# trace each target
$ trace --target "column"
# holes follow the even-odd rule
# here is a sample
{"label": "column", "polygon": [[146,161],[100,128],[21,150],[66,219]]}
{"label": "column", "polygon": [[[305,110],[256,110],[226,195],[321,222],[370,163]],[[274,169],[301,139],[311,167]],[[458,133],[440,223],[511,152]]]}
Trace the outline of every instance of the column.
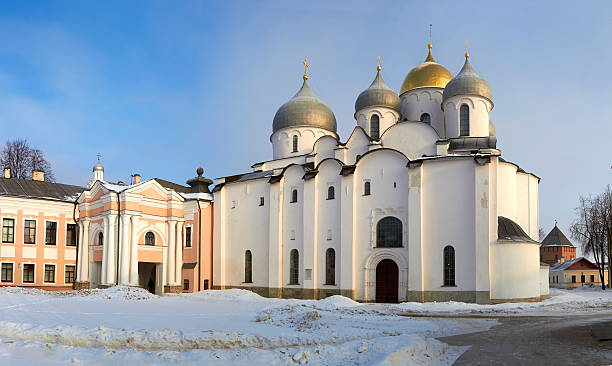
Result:
{"label": "column", "polygon": [[183,228],[184,222],[178,222],[176,228],[176,250],[175,281],[176,285],[182,286],[182,277],[183,255],[182,257],[183,251]]}
{"label": "column", "polygon": [[77,268],[77,282],[90,282],[89,279],[89,226],[90,222],[89,219],[82,219],[80,223],[81,229],[79,236],[79,268]]}
{"label": "column", "polygon": [[139,221],[139,215],[132,215],[131,218],[132,223],[132,227],[130,249],[130,285],[135,286],[139,286],[138,267],[138,243]]}
{"label": "column", "polygon": [[108,231],[107,229],[108,234],[105,238],[105,249],[107,253],[106,257],[107,261],[105,268],[106,268],[106,280],[105,285],[114,285],[116,282],[116,271],[117,249],[116,226],[117,225],[116,221],[117,215],[108,215]]}
{"label": "column", "polygon": [[106,284],[108,283],[107,279],[107,275],[108,257],[110,249],[109,234],[109,217],[104,215],[102,224],[103,226],[103,250],[101,270],[100,284]]}
{"label": "column", "polygon": [[83,247],[82,249],[83,241],[83,222],[79,220],[78,225],[78,240],[77,249],[78,247],[76,274],[76,282],[82,282],[82,257]]}
{"label": "column", "polygon": [[175,264],[176,252],[175,244],[176,228],[176,221],[169,221],[167,233],[168,233],[167,240],[168,244],[166,269],[167,276],[166,280],[166,284],[171,286],[175,284]]}
{"label": "column", "polygon": [[121,216],[121,236],[119,242],[119,266],[119,284],[124,285],[129,285],[130,265],[130,245],[129,241],[130,237],[129,227],[130,219],[130,215],[125,214]]}

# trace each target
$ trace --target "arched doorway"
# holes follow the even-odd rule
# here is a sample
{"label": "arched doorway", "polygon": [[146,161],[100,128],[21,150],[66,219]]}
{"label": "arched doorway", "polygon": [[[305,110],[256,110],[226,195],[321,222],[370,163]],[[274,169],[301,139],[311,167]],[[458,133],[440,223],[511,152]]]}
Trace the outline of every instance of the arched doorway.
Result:
{"label": "arched doorway", "polygon": [[399,268],[396,263],[390,259],[384,259],[377,264],[376,271],[376,302],[383,303],[398,303]]}

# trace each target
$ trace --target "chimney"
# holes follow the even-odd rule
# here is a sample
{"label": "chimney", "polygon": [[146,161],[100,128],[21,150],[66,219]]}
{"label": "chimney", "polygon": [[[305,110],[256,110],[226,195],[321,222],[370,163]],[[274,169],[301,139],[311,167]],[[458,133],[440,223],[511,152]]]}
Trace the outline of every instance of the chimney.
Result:
{"label": "chimney", "polygon": [[4,168],[4,173],[3,177],[8,179],[11,178],[11,169],[7,167],[8,168]]}
{"label": "chimney", "polygon": [[132,175],[133,180],[133,184],[137,184],[141,182],[141,175],[136,173]]}
{"label": "chimney", "polygon": [[44,181],[44,172],[39,170],[33,170],[32,173],[32,180],[37,181]]}

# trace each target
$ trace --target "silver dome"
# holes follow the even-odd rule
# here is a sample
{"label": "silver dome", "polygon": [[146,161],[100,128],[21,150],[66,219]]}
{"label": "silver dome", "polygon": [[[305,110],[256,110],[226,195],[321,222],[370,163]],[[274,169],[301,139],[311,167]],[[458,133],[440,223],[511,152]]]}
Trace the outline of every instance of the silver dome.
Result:
{"label": "silver dome", "polygon": [[443,100],[459,95],[474,95],[486,98],[492,101],[492,95],[491,90],[487,82],[474,71],[469,61],[469,55],[466,54],[466,60],[464,65],[460,72],[445,86],[443,93]]}
{"label": "silver dome", "polygon": [[336,119],[331,109],[324,104],[321,100],[315,96],[305,79],[303,85],[294,97],[280,107],[276,113],[273,122],[273,133],[281,129],[289,127],[306,126],[319,127],[331,131],[335,133],[337,128]]}
{"label": "silver dome", "polygon": [[386,85],[381,75],[380,70],[378,70],[375,79],[369,87],[359,95],[355,103],[355,113],[362,109],[370,107],[385,107],[390,108],[399,112],[400,104],[399,96],[391,89]]}

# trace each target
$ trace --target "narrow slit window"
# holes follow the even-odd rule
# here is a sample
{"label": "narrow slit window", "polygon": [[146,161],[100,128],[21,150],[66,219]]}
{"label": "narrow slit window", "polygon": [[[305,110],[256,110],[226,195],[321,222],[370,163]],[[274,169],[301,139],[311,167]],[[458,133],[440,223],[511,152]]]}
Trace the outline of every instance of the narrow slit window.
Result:
{"label": "narrow slit window", "polygon": [[296,135],[294,135],[292,139],[292,152],[298,152],[298,136]]}
{"label": "narrow slit window", "polygon": [[375,140],[379,140],[380,130],[380,117],[375,114],[371,116],[370,123],[370,137]]}
{"label": "narrow slit window", "polygon": [[470,132],[470,114],[468,105],[464,104],[460,106],[460,136],[469,136]]}
{"label": "narrow slit window", "polygon": [[444,249],[444,286],[456,286],[455,279],[455,249],[451,246],[446,246]]}

